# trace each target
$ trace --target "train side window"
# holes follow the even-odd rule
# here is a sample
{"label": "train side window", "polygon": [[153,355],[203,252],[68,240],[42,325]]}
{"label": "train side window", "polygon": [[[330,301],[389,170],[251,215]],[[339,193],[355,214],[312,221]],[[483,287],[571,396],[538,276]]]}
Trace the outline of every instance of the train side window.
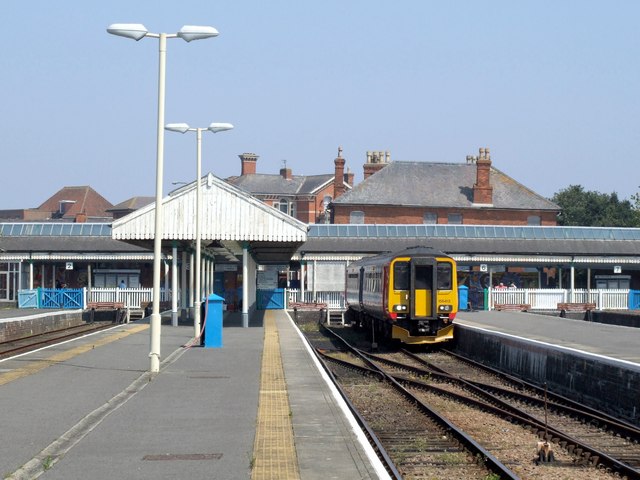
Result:
{"label": "train side window", "polygon": [[432,290],[432,267],[427,265],[415,265],[415,290]]}
{"label": "train side window", "polygon": [[410,270],[408,262],[396,262],[394,265],[394,290],[409,290],[409,284]]}
{"label": "train side window", "polygon": [[451,264],[447,263],[437,263],[437,286],[438,290],[450,290],[452,283],[452,273]]}

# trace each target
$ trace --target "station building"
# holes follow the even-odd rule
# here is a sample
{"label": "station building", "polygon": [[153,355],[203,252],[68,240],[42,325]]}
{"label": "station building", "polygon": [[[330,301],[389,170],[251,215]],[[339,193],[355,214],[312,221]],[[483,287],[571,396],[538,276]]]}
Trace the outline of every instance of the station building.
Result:
{"label": "station building", "polygon": [[[604,277],[610,277],[607,284],[639,289],[640,229],[620,228],[556,227],[559,207],[492,167],[488,149],[480,149],[480,155],[460,164],[391,162],[389,152],[368,152],[364,166],[365,180],[356,187],[339,148],[332,175],[295,176],[285,166],[278,175],[256,174],[257,154],[241,154],[242,175],[223,180],[209,174],[200,179],[203,193],[202,248],[204,289],[221,293],[230,308],[243,308],[243,283],[249,274],[253,295],[260,280],[269,279],[268,285],[311,292],[344,290],[344,265],[363,256],[418,245],[428,245],[453,256],[458,261],[461,282],[480,289],[500,281],[512,281],[520,288],[594,288]],[[0,302],[16,303],[17,290],[36,287],[113,288],[123,280],[128,287],[151,287],[155,205],[152,198],[138,197],[117,205],[105,204],[101,214],[82,216],[83,210],[75,211],[81,197],[68,203],[71,189],[59,194],[46,221],[8,220],[0,224]],[[184,308],[193,296],[192,268],[194,260],[196,181],[169,193],[163,201],[163,289],[179,291],[179,304]]]}

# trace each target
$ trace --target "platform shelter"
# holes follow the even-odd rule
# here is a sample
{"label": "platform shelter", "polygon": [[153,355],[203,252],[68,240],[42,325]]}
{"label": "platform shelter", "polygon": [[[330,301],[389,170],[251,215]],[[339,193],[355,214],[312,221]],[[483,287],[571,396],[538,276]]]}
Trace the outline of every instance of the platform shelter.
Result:
{"label": "platform shelter", "polygon": [[[173,321],[177,324],[178,290],[181,296],[180,306],[193,305],[193,295],[204,296],[213,292],[215,266],[219,263],[241,265],[242,289],[242,312],[245,319],[256,306],[256,275],[261,266],[287,264],[296,250],[306,241],[308,226],[292,217],[264,203],[242,190],[209,173],[201,179],[201,221],[200,228],[201,250],[201,292],[194,292],[193,269],[195,255],[197,190],[196,181],[171,192],[163,199],[162,212],[162,244],[163,256],[171,259],[171,266],[166,266],[171,279]],[[152,249],[154,238],[155,202],[113,222],[111,238]]]}

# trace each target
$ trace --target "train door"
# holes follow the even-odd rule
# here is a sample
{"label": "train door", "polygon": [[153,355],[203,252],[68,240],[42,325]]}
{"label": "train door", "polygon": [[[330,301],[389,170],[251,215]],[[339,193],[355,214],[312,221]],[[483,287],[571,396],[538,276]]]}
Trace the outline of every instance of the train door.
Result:
{"label": "train door", "polygon": [[433,286],[435,283],[435,260],[430,258],[413,258],[411,262],[411,317],[415,319],[424,318],[433,318],[436,312],[435,305],[436,295],[433,294]]}

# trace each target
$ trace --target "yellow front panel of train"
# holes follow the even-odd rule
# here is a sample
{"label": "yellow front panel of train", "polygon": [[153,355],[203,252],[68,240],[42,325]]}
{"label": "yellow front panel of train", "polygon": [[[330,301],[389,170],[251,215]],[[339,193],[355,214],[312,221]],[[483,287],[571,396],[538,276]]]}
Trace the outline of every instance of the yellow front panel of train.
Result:
{"label": "yellow front panel of train", "polygon": [[421,290],[415,290],[415,315],[418,317],[426,317],[432,315],[432,292],[429,290],[419,289]]}

